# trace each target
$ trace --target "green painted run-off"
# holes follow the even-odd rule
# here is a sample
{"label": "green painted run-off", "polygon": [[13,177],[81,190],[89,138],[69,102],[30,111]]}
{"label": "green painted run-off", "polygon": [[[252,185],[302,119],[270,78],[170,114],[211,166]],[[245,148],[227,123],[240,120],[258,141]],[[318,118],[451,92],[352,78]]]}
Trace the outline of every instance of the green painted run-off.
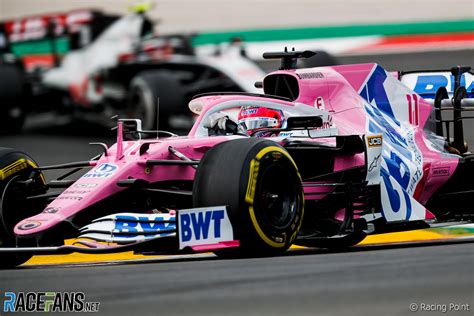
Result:
{"label": "green painted run-off", "polygon": [[266,29],[238,30],[223,32],[214,32],[202,33],[195,38],[193,44],[197,46],[200,45],[221,43],[226,42],[235,37],[240,37],[247,42],[258,42],[292,40],[315,39],[346,37],[371,36],[389,36],[402,35],[425,34],[447,33],[458,32],[474,32],[474,18],[469,20],[441,21],[410,23],[380,24],[315,27],[288,28],[282,29]]}
{"label": "green painted run-off", "polygon": [[[193,39],[193,45],[196,46],[208,44],[216,44],[228,41],[235,37],[240,37],[247,42],[260,42],[294,40],[368,36],[375,35],[384,36],[443,33],[464,32],[474,32],[474,19],[470,20],[445,21],[410,23],[359,25],[296,28],[276,29],[237,30],[225,32],[214,32],[202,33]],[[53,50],[51,40],[38,40],[12,44],[12,52],[17,56],[41,54],[50,54]],[[69,50],[69,40],[66,38],[60,38],[55,41],[55,51],[60,54],[66,54]]]}

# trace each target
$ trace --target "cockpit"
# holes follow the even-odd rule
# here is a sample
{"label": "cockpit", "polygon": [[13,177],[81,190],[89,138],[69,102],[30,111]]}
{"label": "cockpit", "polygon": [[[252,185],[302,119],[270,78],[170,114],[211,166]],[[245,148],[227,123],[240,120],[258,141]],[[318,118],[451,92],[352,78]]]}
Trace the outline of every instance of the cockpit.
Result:
{"label": "cockpit", "polygon": [[267,131],[270,129],[285,129],[289,117],[304,117],[317,116],[322,117],[323,120],[327,119],[328,113],[305,104],[295,103],[278,98],[273,98],[270,96],[255,96],[234,94],[232,95],[226,95],[197,98],[190,102],[189,107],[192,112],[199,115],[194,126],[189,135],[192,136],[208,136],[213,134],[208,131],[216,125],[220,123],[215,121],[225,117],[238,125],[239,133],[247,133],[248,136],[264,137],[254,133],[264,130]]}

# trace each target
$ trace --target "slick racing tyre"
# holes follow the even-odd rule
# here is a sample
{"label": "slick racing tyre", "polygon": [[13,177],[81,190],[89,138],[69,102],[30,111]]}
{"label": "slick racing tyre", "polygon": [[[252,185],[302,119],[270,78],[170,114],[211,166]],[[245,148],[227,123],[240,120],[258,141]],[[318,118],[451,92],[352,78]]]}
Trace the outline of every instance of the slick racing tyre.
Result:
{"label": "slick racing tyre", "polygon": [[[126,118],[134,118],[142,120],[142,125],[144,130],[152,130],[156,128],[157,116],[156,112],[158,107],[159,130],[167,130],[174,127],[170,123],[171,115],[187,113],[186,103],[183,89],[178,79],[171,72],[149,70],[151,71],[141,72],[131,80],[128,99],[129,99],[125,114]],[[159,105],[157,101],[159,97]]]}
{"label": "slick racing tyre", "polygon": [[26,101],[27,97],[25,89],[25,80],[23,75],[19,69],[13,65],[0,65],[0,135],[15,133],[19,132],[21,130],[26,114]]}
{"label": "slick racing tyre", "polygon": [[195,207],[226,205],[227,209],[234,231],[234,237],[240,241],[240,247],[237,253],[231,252],[231,256],[264,256],[281,254],[290,247],[297,235],[302,223],[304,208],[304,199],[301,179],[294,161],[285,149],[272,141],[260,139],[251,139],[247,138],[224,142],[212,148],[203,157],[196,173],[193,190],[193,202]]}
{"label": "slick racing tyre", "polygon": [[[13,230],[14,226],[20,221],[25,218],[39,212],[42,206],[34,205],[25,201],[25,197],[30,194],[37,194],[44,193],[45,185],[44,176],[39,172],[33,172],[36,165],[35,161],[25,154],[19,151],[12,149],[0,147],[0,247],[16,247],[19,243],[15,237]],[[4,254],[0,253],[0,269],[12,268],[25,262],[32,256],[27,254]],[[25,180],[32,180],[26,185]]]}

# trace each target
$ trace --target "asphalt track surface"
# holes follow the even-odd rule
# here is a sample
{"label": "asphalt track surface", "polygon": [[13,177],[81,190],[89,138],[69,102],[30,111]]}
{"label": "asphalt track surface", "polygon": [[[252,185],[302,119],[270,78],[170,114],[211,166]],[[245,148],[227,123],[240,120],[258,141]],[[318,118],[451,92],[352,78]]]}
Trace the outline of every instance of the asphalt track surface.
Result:
{"label": "asphalt track surface", "polygon": [[[115,315],[348,315],[450,315],[474,315],[474,244],[470,242],[441,244],[427,242],[416,247],[398,246],[373,246],[359,247],[347,252],[309,251],[293,251],[284,256],[272,258],[225,260],[208,257],[204,258],[151,260],[146,263],[134,263],[107,265],[21,267],[11,271],[0,271],[0,296],[5,291],[79,291],[85,293],[87,301],[100,302],[100,314]],[[0,138],[0,146],[18,148],[26,151],[36,158],[40,164],[49,164],[83,160],[91,157],[98,151],[86,143],[93,141],[113,142],[112,134],[102,128],[89,124],[68,124],[56,119],[53,124],[39,117],[28,121],[24,134]],[[417,57],[419,66],[428,67],[428,55],[413,54],[398,58],[397,68],[407,69],[403,63],[412,64]],[[423,304],[447,304],[447,314],[440,311],[421,311]],[[438,55],[437,62],[458,64],[455,53]],[[469,304],[470,311],[458,312],[448,310],[450,304]],[[410,303],[418,303],[419,311],[415,313],[410,312]],[[471,131],[468,136],[473,140]]]}
{"label": "asphalt track surface", "polygon": [[[110,315],[363,315],[410,315],[410,304],[469,304],[471,311],[453,314],[471,315],[474,302],[473,288],[474,282],[474,243],[461,243],[445,245],[425,245],[421,247],[371,247],[356,249],[350,252],[304,251],[294,251],[284,256],[273,258],[227,260],[207,258],[182,260],[156,261],[140,264],[99,265],[82,267],[52,267],[22,268],[11,271],[0,271],[0,291],[78,291],[86,293],[86,301],[100,302],[100,313]],[[418,312],[422,315],[438,315]]]}

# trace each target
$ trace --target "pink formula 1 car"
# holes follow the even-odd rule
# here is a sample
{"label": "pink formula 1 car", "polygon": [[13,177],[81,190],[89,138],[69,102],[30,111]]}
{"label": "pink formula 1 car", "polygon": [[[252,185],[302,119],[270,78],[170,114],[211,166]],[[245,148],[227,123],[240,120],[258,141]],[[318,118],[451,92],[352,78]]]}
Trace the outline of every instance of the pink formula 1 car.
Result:
{"label": "pink formula 1 car", "polygon": [[[295,69],[297,58],[314,55],[310,52],[265,53],[264,58],[281,58],[281,69],[271,73],[255,85],[262,87],[265,94],[211,94],[195,97],[188,106],[198,117],[188,136],[181,137],[165,132],[143,131],[139,120],[118,120],[117,143],[111,147],[101,143],[102,153],[90,161],[40,167],[26,154],[10,149],[0,150],[1,209],[0,218],[0,266],[15,267],[35,254],[104,253],[133,250],[138,253],[214,252],[219,255],[263,256],[282,253],[293,244],[318,247],[347,247],[358,243],[368,234],[430,227],[473,220],[474,190],[474,156],[468,152],[463,137],[463,114],[473,103],[466,88],[473,79],[468,68],[459,67],[452,69],[453,85],[450,90],[444,86],[429,100],[422,97],[399,80],[400,75],[388,73],[375,63],[304,69]],[[42,171],[60,168],[73,169],[59,179],[46,183]],[[87,167],[92,168],[77,180],[68,180],[74,172]],[[453,119],[443,119],[441,112],[454,112]],[[64,245],[64,241],[75,237],[74,245]]]}

